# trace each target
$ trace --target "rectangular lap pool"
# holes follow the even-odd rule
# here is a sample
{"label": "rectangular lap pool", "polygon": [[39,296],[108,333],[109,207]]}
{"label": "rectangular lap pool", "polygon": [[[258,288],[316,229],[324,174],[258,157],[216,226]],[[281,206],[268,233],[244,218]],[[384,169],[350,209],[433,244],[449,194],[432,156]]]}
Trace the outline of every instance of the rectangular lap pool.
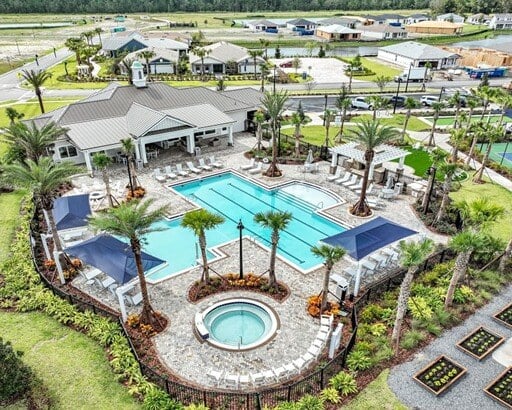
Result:
{"label": "rectangular lap pool", "polygon": [[[179,185],[173,185],[173,189],[205,209],[220,214],[225,217],[225,222],[217,228],[206,233],[208,247],[211,248],[238,238],[239,234],[237,227],[238,221],[241,219],[245,227],[243,235],[252,237],[262,245],[269,247],[270,231],[255,223],[253,219],[255,213],[273,210],[290,211],[294,217],[285,231],[281,232],[278,253],[291,264],[302,270],[308,270],[324,262],[310,252],[310,248],[326,237],[345,231],[346,228],[316,213],[316,206],[305,201],[288,189],[279,189],[268,190],[235,174],[227,172]],[[170,265],[147,276],[149,280],[154,281],[163,279],[196,266],[200,253],[196,237],[191,231],[180,226],[181,218],[168,221],[160,221],[157,226],[164,230],[148,235],[144,251],[167,261]],[[209,258],[214,258],[215,254],[210,251]],[[311,186],[310,190],[319,190]],[[249,272],[252,267],[245,267]],[[307,190],[307,186],[301,189]]]}

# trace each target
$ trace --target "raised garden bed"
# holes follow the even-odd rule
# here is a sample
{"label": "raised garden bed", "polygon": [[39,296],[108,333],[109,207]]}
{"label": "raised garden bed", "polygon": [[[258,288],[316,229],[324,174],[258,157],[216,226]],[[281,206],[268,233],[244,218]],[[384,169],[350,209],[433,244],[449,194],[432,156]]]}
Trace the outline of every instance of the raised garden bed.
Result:
{"label": "raised garden bed", "polygon": [[507,407],[512,409],[512,366],[506,370],[496,379],[489,385],[483,390],[495,400]]}
{"label": "raised garden bed", "polygon": [[482,327],[476,329],[469,335],[457,343],[457,347],[465,353],[479,360],[483,359],[504,341],[505,338]]}
{"label": "raised garden bed", "polygon": [[494,319],[496,320],[500,323],[510,328],[512,328],[512,303],[506,307],[496,314],[494,315]]}
{"label": "raised garden bed", "polygon": [[424,368],[414,375],[413,379],[426,389],[436,395],[440,395],[449,388],[466,373],[466,369],[457,363],[443,355],[441,355]]}

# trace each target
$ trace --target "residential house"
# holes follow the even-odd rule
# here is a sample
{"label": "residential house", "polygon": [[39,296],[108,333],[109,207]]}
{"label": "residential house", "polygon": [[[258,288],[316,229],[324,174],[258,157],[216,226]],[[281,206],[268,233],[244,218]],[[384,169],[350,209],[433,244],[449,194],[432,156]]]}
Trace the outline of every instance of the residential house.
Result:
{"label": "residential house", "polygon": [[254,31],[265,31],[268,29],[277,30],[279,25],[275,23],[265,19],[261,19],[263,20],[252,21],[247,24],[248,28]]}
{"label": "residential house", "polygon": [[400,26],[406,22],[406,16],[401,15],[397,14],[391,14],[372,15],[368,15],[364,17],[370,22],[374,22],[370,24],[378,25],[379,24],[386,24],[396,26]]}
{"label": "residential house", "polygon": [[[147,71],[146,62],[144,58],[140,56],[140,53],[147,51],[152,51],[155,55],[148,60],[149,66],[150,74],[173,74],[176,72],[176,68],[179,58],[179,54],[177,51],[160,48],[146,48],[130,53],[125,57],[124,61],[132,61],[137,60],[143,65],[145,73]],[[126,75],[127,73],[125,65],[121,65],[120,68],[122,74]]]}
{"label": "residential house", "polygon": [[489,27],[492,29],[497,30],[508,30],[512,29],[512,13],[504,13],[500,14],[494,14],[489,23]]}
{"label": "residential house", "polygon": [[431,20],[430,16],[429,16],[425,14],[414,14],[409,16],[408,16],[405,21],[406,26],[407,25],[425,21],[427,21]]}
{"label": "residential house", "polygon": [[329,26],[319,26],[315,31],[316,36],[323,40],[330,41],[340,41],[359,40],[361,37],[361,31],[351,29],[347,27],[339,25],[334,24]]}
{"label": "residential house", "polygon": [[297,18],[286,22],[286,27],[292,31],[313,30],[317,27],[318,24],[312,21],[301,18]]}
{"label": "residential house", "polygon": [[176,51],[181,54],[186,54],[189,48],[188,44],[167,38],[153,38],[145,37],[141,34],[137,32],[130,32],[129,35],[117,35],[103,39],[101,53],[110,57],[115,57],[121,53],[128,52],[128,53],[140,50],[146,48],[158,48]]}
{"label": "residential house", "polygon": [[438,15],[436,19],[436,21],[442,21],[456,23],[464,23],[465,19],[464,17],[454,13],[445,13],[447,14]]}
{"label": "residential house", "polygon": [[458,34],[462,33],[463,28],[463,24],[449,22],[447,21],[425,21],[417,23],[411,24],[404,28],[410,33],[424,34],[445,35],[451,35]]}
{"label": "residential house", "polygon": [[162,83],[146,83],[141,64],[137,61],[132,65],[134,85],[122,86],[115,83],[81,101],[73,103],[53,111],[41,115],[31,120],[38,128],[52,121],[66,129],[66,135],[55,142],[53,159],[57,161],[69,160],[77,164],[85,164],[88,170],[92,172],[91,155],[96,152],[103,152],[114,158],[120,158],[121,146],[120,139],[131,138],[135,146],[135,156],[138,166],[146,164],[156,151],[148,149],[148,143],[153,147],[158,146],[164,149],[175,145],[190,154],[195,154],[196,144],[202,144],[215,138],[228,145],[233,145],[233,133],[245,130],[247,120],[251,120],[261,104],[262,93],[251,88],[230,91],[218,92],[204,87],[184,88],[175,88]]}
{"label": "residential house", "polygon": [[402,39],[407,37],[407,32],[403,28],[399,27],[392,26],[385,24],[380,25],[376,25],[362,26],[359,29],[361,30],[363,38],[369,38],[382,40],[387,39]]}
{"label": "residential house", "polygon": [[492,18],[488,15],[483,13],[478,13],[467,17],[466,20],[467,23],[477,25],[484,24],[488,24]]}
{"label": "residential house", "polygon": [[397,64],[406,68],[413,67],[423,67],[429,63],[433,69],[439,69],[452,68],[457,66],[460,59],[459,55],[433,46],[411,41],[379,48],[377,56],[379,59]]}
{"label": "residential house", "polygon": [[362,23],[361,20],[354,18],[333,17],[324,19],[318,21],[318,25],[320,26],[339,25],[347,27],[353,29],[358,25]]}
{"label": "residential house", "polygon": [[261,66],[265,61],[263,57],[256,57],[256,66],[254,66],[254,59],[249,54],[247,49],[227,42],[222,41],[203,47],[207,54],[202,58],[191,52],[189,56],[191,71],[196,74],[204,72],[210,74],[234,74],[261,73]]}

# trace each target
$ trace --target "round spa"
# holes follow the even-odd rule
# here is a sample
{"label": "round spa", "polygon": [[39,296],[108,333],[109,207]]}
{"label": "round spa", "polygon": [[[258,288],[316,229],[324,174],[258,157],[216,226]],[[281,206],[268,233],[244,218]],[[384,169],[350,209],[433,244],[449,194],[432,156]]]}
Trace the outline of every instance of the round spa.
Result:
{"label": "round spa", "polygon": [[221,301],[211,306],[204,311],[196,314],[195,322],[196,328],[200,336],[213,346],[228,350],[247,350],[255,348],[265,343],[273,337],[278,327],[278,321],[275,313],[270,307],[256,300],[239,298]]}

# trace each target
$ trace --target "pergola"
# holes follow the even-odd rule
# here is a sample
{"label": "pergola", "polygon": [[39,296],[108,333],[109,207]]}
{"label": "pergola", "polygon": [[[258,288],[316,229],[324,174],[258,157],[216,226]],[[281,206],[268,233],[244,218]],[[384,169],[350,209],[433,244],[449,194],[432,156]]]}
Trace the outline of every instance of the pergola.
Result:
{"label": "pergola", "polygon": [[[386,144],[382,144],[375,148],[375,155],[370,167],[369,176],[369,180],[373,180],[374,169],[376,164],[379,165],[395,159],[399,159],[399,164],[397,170],[403,170],[404,162],[405,158],[410,152],[400,148]],[[331,166],[335,168],[338,164],[338,156],[346,157],[363,164],[365,163],[364,155],[365,151],[365,148],[356,142],[350,142],[345,144],[340,145],[330,148],[330,151],[332,155],[332,159]]]}

